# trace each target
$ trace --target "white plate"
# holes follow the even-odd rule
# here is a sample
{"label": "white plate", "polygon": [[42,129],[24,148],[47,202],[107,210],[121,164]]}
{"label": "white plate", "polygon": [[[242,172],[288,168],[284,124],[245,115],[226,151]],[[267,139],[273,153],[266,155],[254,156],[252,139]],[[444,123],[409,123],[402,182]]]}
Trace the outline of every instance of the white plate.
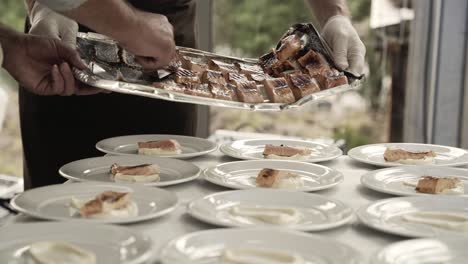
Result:
{"label": "white plate", "polygon": [[[155,182],[139,183],[148,186],[155,186],[159,187],[177,184],[193,180],[199,176],[200,172],[200,168],[190,162],[174,159],[153,157],[147,156],[131,155],[133,156],[110,156],[91,158],[75,161],[62,166],[59,171],[60,175],[68,179],[76,181],[114,182],[110,173],[110,168],[112,164],[117,163],[120,165],[131,166],[145,164],[157,164],[160,168],[160,181]],[[123,184],[131,182],[120,181]]]}
{"label": "white plate", "polygon": [[[253,190],[230,191],[213,194],[194,201],[188,205],[188,213],[199,220],[212,224],[228,227],[254,227],[262,226],[287,228],[304,231],[316,231],[334,228],[345,224],[352,220],[354,214],[351,208],[339,201],[314,194],[299,192],[293,192],[279,191],[264,189],[251,189]],[[298,222],[288,225],[279,225],[269,224],[253,218],[233,215],[229,211],[235,206],[246,206],[253,207],[258,206],[282,208],[296,208],[300,213],[301,217]]]}
{"label": "white plate", "polygon": [[402,216],[418,212],[440,212],[462,214],[468,216],[468,199],[464,197],[460,197],[440,196],[436,197],[432,196],[414,196],[412,197],[402,197],[380,200],[360,208],[357,212],[357,214],[362,223],[370,227],[385,232],[410,237],[456,237],[454,236],[468,238],[468,232],[454,231],[443,228],[435,227],[431,225],[408,222],[404,220]]}
{"label": "white plate", "polygon": [[334,145],[329,145],[310,141],[298,140],[262,139],[252,139],[248,140],[239,140],[221,145],[220,150],[222,152],[226,155],[239,159],[252,160],[264,159],[263,154],[264,148],[266,144],[270,144],[278,146],[282,144],[287,146],[294,147],[307,148],[312,150],[312,154],[301,159],[299,161],[310,162],[321,162],[336,159],[342,155],[342,150]]}
{"label": "white plate", "polygon": [[435,158],[435,163],[429,165],[438,166],[462,166],[468,164],[468,151],[463,149],[445,146],[425,144],[407,143],[387,143],[383,144],[377,144],[360,146],[352,149],[348,152],[348,156],[360,162],[377,166],[388,167],[403,166],[404,164],[393,162],[389,162],[385,161],[383,155],[387,147],[393,147],[411,150],[418,150],[423,151],[430,150],[434,151],[437,155]]}
{"label": "white plate", "polygon": [[1,228],[0,245],[0,263],[17,264],[24,264],[29,245],[33,243],[47,240],[68,242],[90,251],[96,254],[97,263],[109,263],[134,264],[145,263],[151,255],[152,243],[149,238],[127,228],[117,226],[71,223],[55,223],[14,224]]}
{"label": "white plate", "polygon": [[161,251],[160,258],[163,264],[171,264],[175,263],[180,264],[217,264],[221,263],[220,256],[225,248],[244,248],[249,247],[293,252],[300,255],[306,260],[305,264],[359,264],[364,262],[360,254],[352,248],[346,245],[331,239],[321,236],[281,229],[259,228],[252,229],[250,228],[219,229],[197,232],[179,237],[172,241]]}
{"label": "white plate", "polygon": [[413,196],[422,195],[420,196],[434,195],[432,194],[420,193],[415,191],[415,187],[414,187],[403,184],[408,181],[413,181],[417,182],[419,178],[423,176],[444,177],[458,177],[464,183],[465,189],[465,194],[457,195],[455,196],[468,196],[467,191],[468,193],[468,170],[462,169],[444,167],[424,166],[405,166],[403,167],[395,167],[372,171],[366,174],[361,177],[361,183],[365,186],[376,191],[394,195],[407,196]]}
{"label": "white plate", "polygon": [[217,144],[205,139],[194,137],[174,135],[134,135],[130,136],[124,136],[111,138],[103,140],[97,143],[96,147],[98,150],[108,154],[119,155],[138,155],[138,148],[137,143],[140,142],[154,141],[170,139],[175,139],[181,144],[182,154],[166,155],[158,155],[158,156],[170,158],[186,159],[204,155],[214,151],[217,149]]}
{"label": "white plate", "polygon": [[[176,195],[163,189],[147,187],[139,185],[123,185],[108,183],[92,183],[84,182],[80,183],[52,185],[29,190],[16,196],[11,202],[12,206],[19,211],[33,217],[49,220],[90,222],[95,223],[112,223],[116,224],[133,223],[156,218],[169,213],[174,210],[178,202]],[[136,217],[100,219],[81,218],[76,211],[69,206],[71,201],[72,197],[82,200],[88,200],[92,199],[97,195],[107,190],[122,192],[131,192],[133,202],[135,202],[138,208],[138,214]]]}
{"label": "white plate", "polygon": [[375,255],[370,263],[375,264],[456,264],[467,263],[468,257],[468,252],[465,247],[468,243],[468,239],[458,238],[445,238],[443,239],[416,239],[399,242],[390,245],[383,249]]}
{"label": "white plate", "polygon": [[342,182],[344,178],[342,174],[338,171],[324,166],[315,164],[293,161],[267,160],[254,160],[252,161],[241,161],[224,163],[204,170],[205,179],[212,183],[226,187],[236,189],[246,189],[257,188],[255,181],[257,176],[261,169],[266,168],[285,170],[296,174],[300,176],[304,183],[304,187],[293,189],[283,189],[281,190],[300,191],[315,191],[330,188]]}

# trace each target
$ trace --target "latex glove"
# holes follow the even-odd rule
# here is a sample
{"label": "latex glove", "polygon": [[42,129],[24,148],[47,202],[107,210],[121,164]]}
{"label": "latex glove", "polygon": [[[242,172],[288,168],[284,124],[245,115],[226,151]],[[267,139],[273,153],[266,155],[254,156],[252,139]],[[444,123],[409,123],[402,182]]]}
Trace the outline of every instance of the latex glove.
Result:
{"label": "latex glove", "polygon": [[21,85],[31,92],[40,95],[60,95],[67,96],[75,94],[78,95],[87,95],[101,92],[102,90],[95,88],[89,87],[75,80],[71,67],[75,67],[83,70],[87,68],[80,58],[78,52],[63,44],[60,40],[51,38],[15,33],[6,37],[2,35],[2,45],[4,52],[4,67],[18,82]]}
{"label": "latex glove", "polygon": [[340,70],[346,70],[358,76],[362,75],[364,71],[366,49],[364,45],[348,17],[337,15],[328,19],[322,30],[322,36],[332,50],[332,55],[336,66],[340,68]]}
{"label": "latex glove", "polygon": [[166,16],[135,10],[137,21],[135,25],[125,29],[119,29],[121,37],[116,38],[124,48],[136,56],[135,61],[140,64],[146,69],[158,69],[166,66],[171,62],[175,55],[175,45],[173,29]]}
{"label": "latex glove", "polygon": [[61,14],[55,12],[44,5],[36,1],[31,11],[30,16],[31,28],[29,32],[31,34],[51,37],[56,38],[62,40],[65,44],[74,49],[76,48],[76,38],[78,30],[78,24],[74,21],[61,15]]}

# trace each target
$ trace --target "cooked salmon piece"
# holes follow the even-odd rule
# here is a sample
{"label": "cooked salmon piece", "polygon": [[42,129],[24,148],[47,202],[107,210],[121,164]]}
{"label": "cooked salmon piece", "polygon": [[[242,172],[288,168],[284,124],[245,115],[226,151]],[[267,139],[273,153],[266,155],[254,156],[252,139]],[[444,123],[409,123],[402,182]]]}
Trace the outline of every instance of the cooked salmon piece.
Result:
{"label": "cooked salmon piece", "polygon": [[228,100],[237,100],[237,96],[235,92],[231,87],[227,85],[227,82],[222,73],[217,71],[208,70],[204,72],[202,79],[203,82],[208,84],[208,87],[212,94],[215,99]]}
{"label": "cooked salmon piece", "polygon": [[415,189],[416,191],[421,193],[438,194],[443,193],[448,190],[456,188],[461,184],[461,180],[457,178],[453,177],[454,178],[437,178],[429,176],[424,176],[419,180],[416,188]]}
{"label": "cooked salmon piece", "polygon": [[114,163],[111,167],[110,171],[113,176],[114,176],[120,173],[120,174],[129,175],[150,175],[159,174],[160,170],[159,166],[155,164],[145,164],[133,166],[124,166]]}
{"label": "cooked salmon piece", "polygon": [[325,75],[320,80],[322,88],[323,89],[327,89],[339,86],[348,84],[348,80],[346,76],[341,72],[335,69],[331,69],[331,70],[326,71]]}
{"label": "cooked salmon piece", "polygon": [[284,157],[292,157],[297,155],[299,156],[303,156],[310,155],[312,151],[310,149],[300,148],[291,147],[283,145],[277,146],[269,144],[266,145],[263,153],[264,157],[267,157],[271,155],[275,156]]}
{"label": "cooked salmon piece", "polygon": [[246,80],[244,81],[237,81],[235,87],[236,87],[236,91],[237,97],[241,102],[250,103],[261,103],[265,102],[263,97],[260,93],[255,82]]}
{"label": "cooked salmon piece", "polygon": [[282,78],[273,78],[265,79],[263,82],[264,87],[267,94],[271,102],[278,103],[291,103],[295,102],[295,98],[286,80],[287,79],[280,77]]}
{"label": "cooked salmon piece", "polygon": [[328,62],[327,61],[323,55],[312,50],[309,50],[305,55],[301,57],[297,60],[300,65],[304,67],[306,67],[309,65],[316,65],[316,64],[329,66]]}
{"label": "cooked salmon piece", "polygon": [[260,171],[256,178],[256,185],[259,187],[272,187],[275,182],[279,177],[280,171],[278,170],[266,168]]}
{"label": "cooked salmon piece", "polygon": [[229,73],[237,73],[238,71],[237,67],[233,64],[227,63],[220,61],[212,59],[210,61],[209,59],[208,66],[210,70],[212,70],[221,72],[222,74],[226,76]]}
{"label": "cooked salmon piece", "polygon": [[387,148],[384,153],[384,157],[385,161],[390,162],[396,162],[402,160],[422,160],[426,158],[432,158],[436,157],[436,153],[435,152],[431,150],[427,151],[421,151],[415,152],[397,148]]}
{"label": "cooked salmon piece", "polygon": [[233,73],[228,73],[226,78],[228,83],[233,84],[231,85],[236,85],[243,82],[247,82],[249,81],[246,75],[245,74]]}
{"label": "cooked salmon piece", "polygon": [[285,61],[290,59],[294,57],[298,54],[302,47],[301,41],[299,37],[295,35],[291,35],[281,40],[280,46],[276,51],[276,56],[279,61]]}
{"label": "cooked salmon piece", "polygon": [[289,61],[284,61],[282,62],[278,61],[277,63],[273,65],[271,69],[272,71],[272,75],[275,77],[279,77],[283,74],[282,73],[290,71],[297,70],[296,66],[293,62]]}
{"label": "cooked salmon piece", "polygon": [[178,68],[175,73],[175,82],[183,84],[192,83],[200,83],[200,79],[196,72],[182,68]]}
{"label": "cooked salmon piece", "polygon": [[252,81],[256,81],[255,82],[260,84],[261,83],[265,80],[265,79],[270,78],[272,77],[267,74],[261,73],[263,74],[252,74],[248,76],[248,79]]}
{"label": "cooked salmon piece", "polygon": [[128,205],[131,201],[131,197],[130,193],[109,191],[106,191],[96,196],[93,200],[89,201],[83,205],[80,209],[80,215],[84,217],[89,217],[90,215],[102,213],[103,212],[122,208]]}
{"label": "cooked salmon piece", "polygon": [[186,88],[184,92],[186,94],[195,96],[211,98],[213,97],[213,95],[210,90],[208,84],[188,83],[185,84]]}
{"label": "cooked salmon piece", "polygon": [[166,140],[162,140],[143,142],[139,142],[137,143],[139,149],[146,148],[155,149],[155,148],[167,151],[174,151],[182,149],[180,143],[176,140],[172,139],[168,139]]}
{"label": "cooked salmon piece", "polygon": [[208,65],[207,65],[200,60],[195,59],[197,58],[193,58],[186,56],[181,56],[181,59],[182,67],[191,71],[195,72],[200,77],[202,76],[204,72],[208,69]]}
{"label": "cooked salmon piece", "polygon": [[236,66],[239,72],[240,73],[249,76],[252,74],[264,74],[264,72],[260,65],[255,64],[253,65],[246,64],[244,63],[240,63],[236,62],[234,65]]}
{"label": "cooked salmon piece", "polygon": [[293,93],[296,100],[296,101],[306,96],[316,92],[320,91],[319,85],[315,79],[306,74],[300,72],[296,72],[296,73],[287,74],[286,79]]}
{"label": "cooked salmon piece", "polygon": [[268,53],[263,55],[259,58],[259,64],[267,74],[273,74],[273,69],[272,69],[275,64],[279,63],[279,62],[274,51],[275,50],[273,50]]}

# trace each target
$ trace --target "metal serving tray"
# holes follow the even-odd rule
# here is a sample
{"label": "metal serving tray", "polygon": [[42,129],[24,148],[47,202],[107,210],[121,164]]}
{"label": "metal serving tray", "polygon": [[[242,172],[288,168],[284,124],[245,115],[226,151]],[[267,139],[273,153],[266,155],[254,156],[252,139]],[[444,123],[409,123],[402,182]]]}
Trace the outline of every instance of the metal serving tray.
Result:
{"label": "metal serving tray", "polygon": [[[119,76],[119,67],[129,68],[122,63],[111,64],[101,61],[94,56],[90,54],[89,49],[98,44],[116,44],[116,42],[96,33],[79,33],[78,38],[78,50],[82,58],[89,66],[88,70],[82,71],[75,69],[75,77],[88,85],[119,93],[141,96],[158,99],[176,102],[222,107],[255,111],[281,111],[300,107],[320,100],[329,96],[342,93],[360,88],[362,84],[362,80],[352,78],[350,85],[344,85],[321,91],[307,96],[291,104],[269,103],[264,91],[263,85],[258,85],[259,90],[263,94],[265,99],[264,103],[259,103],[255,104],[224,100],[195,96],[163,89],[161,84],[165,82],[171,82],[173,76],[170,72],[163,70],[158,71],[145,76],[140,76],[141,72],[137,69],[133,69],[137,72],[138,77],[133,81],[122,81],[121,74]],[[214,59],[230,63],[238,62],[246,64],[256,64],[257,59],[239,58],[225,56],[194,49],[182,47],[177,47],[180,53],[203,60],[210,59]]]}

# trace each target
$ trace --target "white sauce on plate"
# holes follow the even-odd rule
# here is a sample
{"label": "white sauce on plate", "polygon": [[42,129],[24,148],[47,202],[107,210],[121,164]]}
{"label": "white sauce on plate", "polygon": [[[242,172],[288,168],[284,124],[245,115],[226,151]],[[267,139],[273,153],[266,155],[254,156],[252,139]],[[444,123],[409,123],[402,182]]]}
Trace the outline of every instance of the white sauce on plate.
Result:
{"label": "white sauce on plate", "polygon": [[[441,194],[460,195],[464,194],[464,184],[461,180],[459,183],[457,183],[455,188],[448,189],[444,190]],[[404,185],[416,188],[418,184],[419,180],[420,179],[413,179],[409,180],[403,181],[403,185]]]}
{"label": "white sauce on plate", "polygon": [[[98,219],[123,218],[134,217],[138,216],[138,207],[136,203],[132,201],[128,204],[128,205],[122,208],[118,209],[109,209],[104,206],[103,208],[103,212],[97,214],[93,214],[87,217],[89,218]],[[74,197],[72,197],[70,205],[73,209],[79,210],[87,201],[80,200]]]}
{"label": "white sauce on plate", "polygon": [[461,214],[457,213],[443,212],[417,212],[402,216],[403,220],[408,222],[413,223],[423,224],[454,231],[459,231],[468,232],[468,215]]}
{"label": "white sauce on plate", "polygon": [[33,263],[42,264],[95,264],[97,263],[95,254],[89,251],[83,249],[79,247],[66,242],[46,241],[42,241],[31,244],[29,250],[30,257],[33,259]]}
{"label": "white sauce on plate", "polygon": [[242,248],[237,249],[225,249],[222,255],[221,259],[222,259],[221,263],[224,264],[304,264],[306,263],[302,257],[296,253],[281,251],[270,249],[243,248]]}
{"label": "white sauce on plate", "polygon": [[231,215],[258,219],[259,220],[267,223],[279,225],[285,225],[298,223],[302,216],[302,215],[297,209],[285,207],[286,208],[274,207],[250,206],[233,206],[229,211]]}
{"label": "white sauce on plate", "polygon": [[138,152],[140,155],[170,155],[181,154],[182,152],[182,150],[181,149],[171,150],[166,150],[158,148],[140,148],[139,147]]}

